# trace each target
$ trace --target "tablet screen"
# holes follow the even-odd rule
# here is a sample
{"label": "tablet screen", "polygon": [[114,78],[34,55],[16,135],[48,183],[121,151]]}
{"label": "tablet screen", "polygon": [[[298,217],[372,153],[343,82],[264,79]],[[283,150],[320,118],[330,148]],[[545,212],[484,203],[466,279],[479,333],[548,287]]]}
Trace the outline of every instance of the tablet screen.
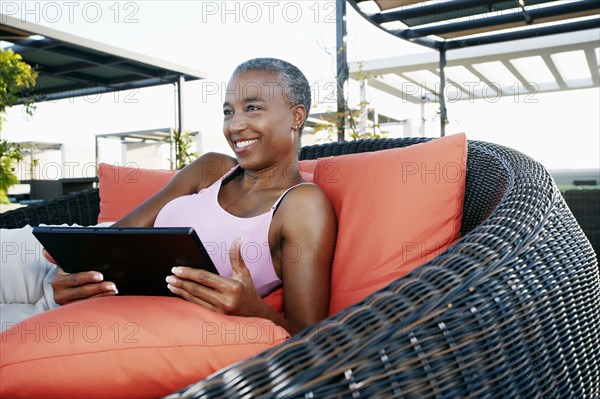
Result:
{"label": "tablet screen", "polygon": [[167,288],[166,277],[171,274],[172,266],[186,266],[204,269],[216,274],[218,273],[205,248],[193,228],[184,227],[168,228],[60,227],[40,226],[32,228],[34,235],[65,272],[72,273],[84,271],[97,271],[103,273],[105,281],[115,282],[120,295],[173,295]]}

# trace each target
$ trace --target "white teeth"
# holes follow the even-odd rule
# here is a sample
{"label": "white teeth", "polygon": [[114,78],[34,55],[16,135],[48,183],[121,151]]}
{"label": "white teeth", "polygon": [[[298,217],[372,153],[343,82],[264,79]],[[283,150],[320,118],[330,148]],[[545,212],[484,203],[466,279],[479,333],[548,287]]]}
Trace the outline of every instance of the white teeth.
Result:
{"label": "white teeth", "polygon": [[249,140],[237,142],[235,144],[236,148],[244,148],[258,141],[257,139],[252,139],[254,140]]}

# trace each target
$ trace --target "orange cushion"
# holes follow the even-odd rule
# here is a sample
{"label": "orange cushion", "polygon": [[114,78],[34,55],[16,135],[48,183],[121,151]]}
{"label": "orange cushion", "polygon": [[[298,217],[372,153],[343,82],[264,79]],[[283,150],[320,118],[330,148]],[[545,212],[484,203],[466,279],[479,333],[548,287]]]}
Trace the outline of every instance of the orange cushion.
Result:
{"label": "orange cushion", "polygon": [[262,298],[265,303],[271,308],[281,315],[281,316],[285,317],[284,305],[283,300],[283,289],[280,287],[267,295],[267,296]]}
{"label": "orange cushion", "polygon": [[0,397],[89,398],[161,397],[201,379],[222,368],[272,347],[288,339],[289,335],[284,329],[265,319],[225,316],[178,298],[122,296],[92,299],[57,308],[30,318],[10,328],[0,335]]}
{"label": "orange cushion", "polygon": [[465,183],[467,146],[465,134],[456,134],[428,142],[407,147],[380,151],[339,156],[319,159],[316,166],[314,178],[332,201],[338,218],[338,235],[332,270],[331,315],[359,301],[439,254],[460,236]]}
{"label": "orange cushion", "polygon": [[100,163],[98,173],[99,181],[100,213],[98,217],[98,223],[113,221],[117,221],[143,202],[166,185],[177,172],[176,170],[142,169],[144,168],[117,166],[104,163]]}
{"label": "orange cushion", "polygon": [[[100,163],[98,172],[99,180],[100,212],[98,219],[98,223],[117,221],[165,186],[177,172],[176,170],[147,169],[112,165]],[[307,181],[312,181],[312,175],[316,164],[316,160],[299,161],[301,175]]]}

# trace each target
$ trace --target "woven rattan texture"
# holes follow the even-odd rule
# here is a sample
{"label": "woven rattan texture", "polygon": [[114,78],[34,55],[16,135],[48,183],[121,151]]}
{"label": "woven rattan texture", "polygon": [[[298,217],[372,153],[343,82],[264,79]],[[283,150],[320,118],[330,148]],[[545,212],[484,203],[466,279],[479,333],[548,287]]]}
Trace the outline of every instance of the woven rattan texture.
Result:
{"label": "woven rattan texture", "polygon": [[[600,279],[593,249],[544,168],[536,162],[518,152],[489,143],[469,142],[467,165],[467,182],[461,240],[438,257],[355,305],[297,335],[284,344],[224,370],[169,397],[258,398],[471,398],[600,398]],[[307,159],[358,152],[373,151],[421,143],[425,139],[384,139],[327,144],[303,148],[300,158]]]}
{"label": "woven rattan texture", "polygon": [[568,190],[562,193],[570,209],[594,248],[598,258],[600,258],[600,189],[587,189],[583,190]]}
{"label": "woven rattan texture", "polygon": [[36,226],[40,224],[78,224],[84,226],[93,225],[97,223],[99,212],[99,196],[98,189],[91,189],[71,194],[52,200],[46,201],[0,214],[0,228],[18,228],[27,225]]}
{"label": "woven rattan texture", "polygon": [[[600,398],[600,284],[596,260],[591,247],[545,169],[533,160],[515,151],[492,144],[471,142],[469,146],[463,239],[443,254],[357,304],[305,331],[284,344],[225,370],[180,392],[179,397],[358,398],[564,398]],[[333,144],[303,150],[303,156],[310,158],[388,148],[389,141]],[[414,144],[420,140],[409,139],[400,142]]]}

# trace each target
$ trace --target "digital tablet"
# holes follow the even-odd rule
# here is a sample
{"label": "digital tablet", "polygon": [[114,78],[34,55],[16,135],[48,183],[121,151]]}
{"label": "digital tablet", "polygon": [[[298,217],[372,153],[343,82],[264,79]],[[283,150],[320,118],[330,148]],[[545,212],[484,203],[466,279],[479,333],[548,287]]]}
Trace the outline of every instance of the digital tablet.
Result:
{"label": "digital tablet", "polygon": [[40,226],[32,228],[34,235],[65,272],[72,273],[84,271],[97,271],[102,273],[105,281],[115,282],[119,295],[173,295],[167,287],[166,277],[172,274],[171,270],[172,266],[186,266],[204,269],[216,274],[218,273],[205,248],[193,228],[184,227],[170,228],[124,228],[102,227],[61,227]]}

